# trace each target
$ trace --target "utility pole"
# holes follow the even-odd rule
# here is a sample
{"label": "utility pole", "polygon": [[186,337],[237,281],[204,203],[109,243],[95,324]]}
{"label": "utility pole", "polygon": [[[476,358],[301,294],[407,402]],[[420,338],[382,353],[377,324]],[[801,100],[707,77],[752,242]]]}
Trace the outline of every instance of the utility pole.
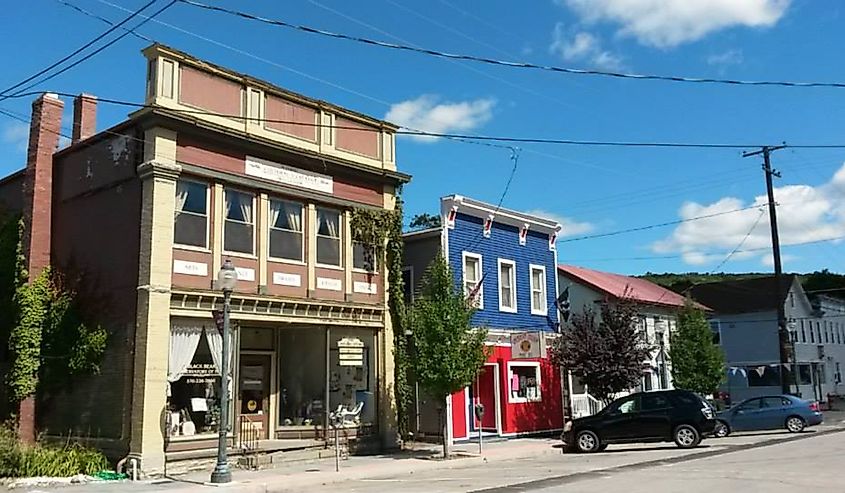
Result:
{"label": "utility pole", "polygon": [[777,146],[763,146],[760,150],[742,153],[743,158],[762,154],[764,163],[762,167],[765,174],[768,202],[775,280],[776,287],[773,294],[776,301],[780,364],[780,380],[783,394],[789,394],[791,389],[785,370],[794,371],[794,367],[791,363],[792,345],[786,325],[784,302],[780,295],[783,276],[777,220],[776,206],[773,188],[773,176],[781,177],[780,172],[772,169],[770,161],[770,153],[785,148],[786,144]]}

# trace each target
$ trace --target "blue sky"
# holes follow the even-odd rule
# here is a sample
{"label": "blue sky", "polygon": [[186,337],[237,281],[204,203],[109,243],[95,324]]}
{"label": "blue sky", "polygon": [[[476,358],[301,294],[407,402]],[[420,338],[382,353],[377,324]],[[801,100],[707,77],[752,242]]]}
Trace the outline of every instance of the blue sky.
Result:
{"label": "blue sky", "polygon": [[[845,143],[845,89],[807,89],[727,86],[624,80],[521,70],[452,61],[323,38],[204,11],[178,3],[158,18],[171,26],[151,22],[139,29],[143,34],[189,53],[302,93],[415,128],[435,131],[587,140],[770,143]],[[214,4],[339,32],[453,52],[574,67],[708,77],[778,80],[845,81],[843,12],[837,3],[805,0],[538,0],[532,2],[447,0],[372,0],[356,2],[328,0],[253,1],[205,0]],[[770,266],[768,219],[755,209],[623,235],[578,241],[568,239],[737,209],[764,202],[765,189],[759,158],[741,158],[739,150],[681,150],[521,145],[516,175],[502,205],[560,219],[565,225],[559,248],[560,261],[619,273],[769,270]],[[834,241],[794,246],[790,244],[845,236],[845,150],[784,150],[773,154],[773,164],[784,176],[776,181],[786,271],[845,270],[845,242]],[[512,165],[509,150],[457,142],[399,138],[397,154],[400,169],[415,176],[404,192],[407,215],[437,211],[439,196],[456,193],[495,203],[500,199]],[[52,0],[9,3],[0,22],[0,34],[10,46],[0,84],[5,89],[105,30],[108,26]],[[37,88],[141,102],[144,88],[143,41],[129,36],[91,60]],[[0,115],[0,172],[11,172],[24,166],[26,127]],[[109,19],[120,20],[128,14],[107,2],[132,10],[144,4],[142,0],[64,0]],[[126,117],[126,108],[100,104],[98,122],[101,129]],[[0,108],[28,115],[30,99],[0,101]],[[67,100],[65,121],[69,128],[71,103]],[[718,267],[741,244],[740,251]]]}

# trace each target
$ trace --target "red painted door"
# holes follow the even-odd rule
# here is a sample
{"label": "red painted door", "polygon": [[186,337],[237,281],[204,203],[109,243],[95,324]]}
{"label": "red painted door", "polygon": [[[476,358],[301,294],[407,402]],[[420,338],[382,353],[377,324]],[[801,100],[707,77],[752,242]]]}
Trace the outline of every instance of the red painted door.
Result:
{"label": "red painted door", "polygon": [[489,431],[496,431],[496,416],[498,409],[495,392],[495,382],[496,374],[494,366],[486,365],[477,380],[476,391],[475,395],[477,395],[480,403],[484,406],[485,411],[482,420],[482,430]]}

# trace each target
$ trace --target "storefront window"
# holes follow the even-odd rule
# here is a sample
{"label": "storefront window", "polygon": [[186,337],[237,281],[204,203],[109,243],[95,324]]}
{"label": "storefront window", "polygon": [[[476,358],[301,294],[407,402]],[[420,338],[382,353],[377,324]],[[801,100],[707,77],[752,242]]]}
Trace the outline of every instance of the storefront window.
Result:
{"label": "storefront window", "polygon": [[294,426],[323,427],[326,371],[325,356],[325,331],[314,328],[303,328],[301,329],[285,329],[280,332],[278,361],[280,386],[278,424],[283,427]]}
{"label": "storefront window", "polygon": [[169,436],[187,436],[217,433],[220,416],[220,382],[219,359],[212,354],[212,347],[222,349],[222,338],[215,329],[207,330],[202,327],[173,327],[171,333],[170,364],[168,372],[168,379],[170,386],[168,429]]}
{"label": "storefront window", "polygon": [[540,368],[539,363],[509,363],[508,368],[510,380],[510,402],[520,402],[537,401],[541,400],[540,373]]}
{"label": "storefront window", "polygon": [[376,393],[376,383],[374,367],[374,335],[372,331],[359,329],[332,329],[330,341],[330,366],[331,372],[329,378],[330,402],[330,410],[335,411],[341,406],[347,414],[346,425],[358,424],[366,427],[375,421]]}

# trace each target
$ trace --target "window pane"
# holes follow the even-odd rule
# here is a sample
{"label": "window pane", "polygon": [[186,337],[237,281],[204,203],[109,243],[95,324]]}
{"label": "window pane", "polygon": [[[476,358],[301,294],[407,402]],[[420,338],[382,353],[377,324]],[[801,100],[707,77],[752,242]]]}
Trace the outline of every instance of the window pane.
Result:
{"label": "window pane", "polygon": [[377,269],[377,261],[375,249],[371,247],[358,243],[353,243],[353,267],[366,270],[370,272],[375,272]]}
{"label": "window pane", "polygon": [[532,272],[532,284],[534,289],[540,289],[543,283],[542,282],[542,271],[538,269],[533,269]]}
{"label": "window pane", "polygon": [[478,279],[478,259],[470,257],[465,257],[464,266],[464,275],[467,282],[476,282]]}
{"label": "window pane", "polygon": [[778,397],[766,397],[761,400],[761,408],[778,408],[782,407],[782,398]]}
{"label": "window pane", "polygon": [[178,244],[195,246],[200,247],[206,247],[206,237],[207,220],[206,216],[183,212],[177,215],[175,220],[174,237],[174,242]]}
{"label": "window pane", "polygon": [[188,181],[177,181],[176,198],[176,209],[178,213],[184,211],[199,214],[206,214],[207,198],[207,185]]}
{"label": "window pane", "polygon": [[499,280],[500,284],[500,303],[503,308],[514,308],[513,283],[513,265],[502,263],[500,266]]}
{"label": "window pane", "polygon": [[248,223],[252,223],[252,206],[253,198],[251,195],[231,190],[225,190],[226,208],[226,219]]}
{"label": "window pane", "polygon": [[317,236],[317,263],[321,264],[339,266],[340,264],[340,243],[339,239]]}
{"label": "window pane", "polygon": [[269,221],[271,228],[282,229],[298,232],[302,232],[302,205],[298,203],[275,200],[270,200],[270,217]]}
{"label": "window pane", "polygon": [[329,209],[317,208],[317,223],[318,221],[317,235],[335,238],[340,238],[340,215],[338,211],[331,210]]}
{"label": "window pane", "polygon": [[669,401],[665,396],[658,394],[644,394],[641,399],[642,403],[642,409],[645,411],[653,410],[662,409],[670,407]]}
{"label": "window pane", "polygon": [[522,398],[530,400],[538,400],[540,397],[540,391],[538,379],[538,367],[532,366],[512,366],[511,396],[514,398]]}
{"label": "window pane", "polygon": [[228,220],[225,222],[224,241],[224,250],[233,252],[253,254],[253,228],[251,224],[245,224],[238,222]]}
{"label": "window pane", "polygon": [[798,366],[799,380],[800,385],[809,385],[812,383],[811,368],[810,364],[802,364]]}
{"label": "window pane", "polygon": [[302,233],[275,229],[271,229],[269,236],[269,253],[270,257],[292,260],[302,261]]}

